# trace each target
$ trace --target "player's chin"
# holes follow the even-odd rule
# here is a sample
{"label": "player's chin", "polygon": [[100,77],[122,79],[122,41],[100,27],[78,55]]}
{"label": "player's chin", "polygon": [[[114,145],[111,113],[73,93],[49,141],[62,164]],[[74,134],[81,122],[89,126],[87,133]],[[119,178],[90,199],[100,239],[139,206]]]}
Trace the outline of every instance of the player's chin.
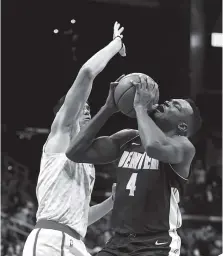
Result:
{"label": "player's chin", "polygon": [[80,127],[83,127],[89,123],[90,119],[85,119],[80,122]]}
{"label": "player's chin", "polygon": [[148,115],[154,120],[152,121],[156,121],[164,118],[164,113],[158,111],[158,110],[154,110]]}

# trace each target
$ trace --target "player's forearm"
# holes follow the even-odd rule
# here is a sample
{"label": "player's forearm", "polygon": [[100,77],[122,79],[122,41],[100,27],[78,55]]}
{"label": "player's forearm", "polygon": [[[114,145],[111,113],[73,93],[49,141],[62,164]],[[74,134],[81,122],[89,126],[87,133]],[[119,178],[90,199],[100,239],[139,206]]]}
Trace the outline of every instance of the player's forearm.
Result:
{"label": "player's forearm", "polygon": [[98,52],[87,61],[84,65],[89,71],[91,75],[93,78],[97,76],[105,67],[110,60],[119,52],[122,46],[122,41],[120,37],[116,37],[113,41],[111,41],[108,45]]}
{"label": "player's forearm", "polygon": [[78,116],[89,96],[91,91],[94,78],[103,70],[109,61],[114,55],[118,53],[118,52],[122,46],[122,40],[118,37],[93,56],[83,65],[78,74],[73,84],[69,90],[66,96],[64,105],[66,105],[66,123],[70,123],[70,119],[74,119]]}
{"label": "player's forearm", "polygon": [[104,106],[103,106],[95,116],[90,120],[88,124],[86,124],[76,136],[73,140],[71,145],[68,150],[70,156],[71,155],[74,159],[74,157],[79,155],[85,152],[86,149],[91,145],[97,134],[109,118],[113,113],[108,107]]}
{"label": "player's forearm", "polygon": [[109,212],[112,210],[114,202],[113,203],[112,196],[110,196],[110,197],[101,203],[90,207],[88,218],[88,226],[92,224],[100,219],[104,216]]}
{"label": "player's forearm", "polygon": [[146,109],[140,106],[136,107],[135,106],[137,120],[138,124],[138,128],[142,143],[145,149],[146,150],[152,147],[158,146],[166,143],[166,136],[154,122],[148,114]]}

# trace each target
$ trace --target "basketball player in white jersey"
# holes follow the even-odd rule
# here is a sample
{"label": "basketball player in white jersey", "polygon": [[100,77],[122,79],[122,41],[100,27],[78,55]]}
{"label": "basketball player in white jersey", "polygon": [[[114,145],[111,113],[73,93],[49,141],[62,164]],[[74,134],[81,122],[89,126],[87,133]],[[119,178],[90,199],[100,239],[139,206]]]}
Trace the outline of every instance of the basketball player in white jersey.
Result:
{"label": "basketball player in white jersey", "polygon": [[81,127],[87,123],[91,118],[88,104],[86,103],[91,92],[93,81],[98,74],[103,70],[112,57],[119,53],[125,57],[125,48],[122,42],[124,28],[116,22],[114,26],[113,40],[108,45],[98,52],[83,65],[78,74],[72,86],[66,95],[62,104],[56,115],[51,127],[51,131],[47,140],[43,148],[40,170],[36,191],[38,203],[37,220],[37,224],[26,240],[23,252],[23,256],[85,256],[89,255],[82,240],[86,234],[87,226],[95,222],[109,212],[113,206],[113,201],[111,197],[96,206],[89,207],[90,200],[95,178],[95,170],[93,165],[84,163],[76,163],[69,159],[69,153],[72,149],[72,141],[80,131]]}

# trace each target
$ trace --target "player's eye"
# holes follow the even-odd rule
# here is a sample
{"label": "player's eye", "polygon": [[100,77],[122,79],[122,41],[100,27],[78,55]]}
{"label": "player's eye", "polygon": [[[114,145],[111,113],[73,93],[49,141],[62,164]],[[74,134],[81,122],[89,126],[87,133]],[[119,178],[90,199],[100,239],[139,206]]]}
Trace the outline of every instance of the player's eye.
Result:
{"label": "player's eye", "polygon": [[182,109],[180,104],[177,102],[173,102],[173,104],[180,112],[181,110]]}
{"label": "player's eye", "polygon": [[177,108],[180,112],[181,110],[181,108],[178,104],[174,106]]}

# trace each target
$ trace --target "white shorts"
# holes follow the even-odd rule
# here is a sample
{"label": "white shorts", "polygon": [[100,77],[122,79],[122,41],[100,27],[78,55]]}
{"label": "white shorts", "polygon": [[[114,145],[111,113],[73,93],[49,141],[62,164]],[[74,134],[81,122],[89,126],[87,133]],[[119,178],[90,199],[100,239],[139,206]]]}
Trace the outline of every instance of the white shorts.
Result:
{"label": "white shorts", "polygon": [[26,241],[23,251],[23,256],[60,256],[91,256],[87,251],[83,241],[76,239],[65,233],[60,231],[49,229],[35,228],[29,235]]}

